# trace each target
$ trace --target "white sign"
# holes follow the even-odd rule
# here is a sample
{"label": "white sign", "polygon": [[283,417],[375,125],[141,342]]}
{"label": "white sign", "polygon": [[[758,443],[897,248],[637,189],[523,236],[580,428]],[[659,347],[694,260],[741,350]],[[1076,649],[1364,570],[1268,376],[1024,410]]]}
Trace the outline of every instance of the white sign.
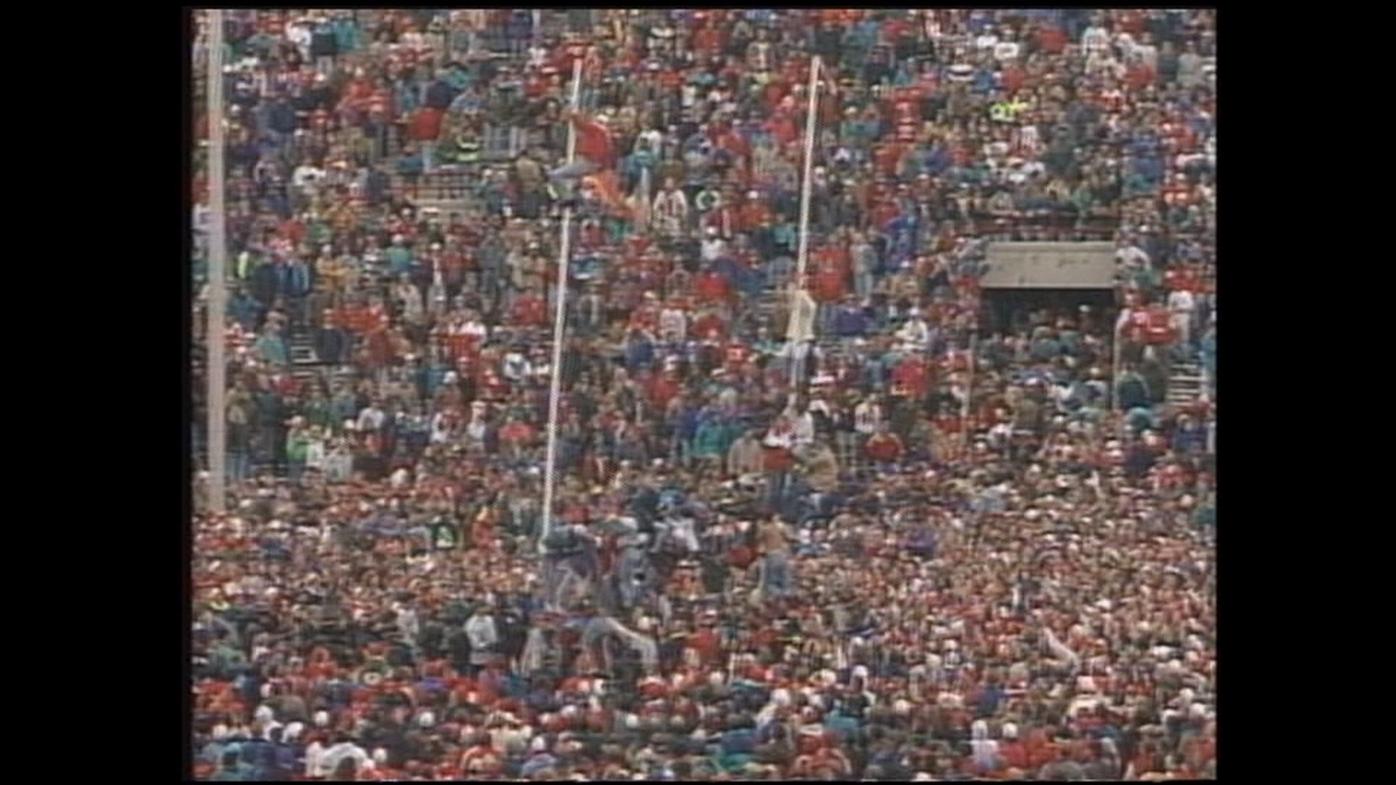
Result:
{"label": "white sign", "polygon": [[986,260],[989,269],[980,281],[980,286],[985,289],[1026,288],[1061,289],[1109,289],[1115,286],[1115,246],[1108,242],[995,242],[986,246]]}

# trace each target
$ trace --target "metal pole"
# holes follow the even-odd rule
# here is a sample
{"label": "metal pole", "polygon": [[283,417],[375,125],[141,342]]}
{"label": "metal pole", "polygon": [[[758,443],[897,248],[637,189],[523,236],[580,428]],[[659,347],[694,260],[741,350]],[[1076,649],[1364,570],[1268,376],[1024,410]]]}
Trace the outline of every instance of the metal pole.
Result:
{"label": "metal pole", "polygon": [[814,56],[811,63],[809,93],[810,91],[806,128],[804,173],[801,200],[796,279],[797,289],[804,291],[808,249],[808,224],[812,185],[812,162],[816,122],[818,75],[820,60],[819,56]]}
{"label": "metal pole", "polygon": [[1117,322],[1113,333],[1112,358],[1112,367],[1110,380],[1107,391],[1107,399],[1111,411],[1117,411],[1119,403],[1116,388],[1119,379],[1122,351],[1122,341],[1121,336],[1124,331],[1123,326],[1119,323],[1117,315]]}
{"label": "metal pole", "polygon": [[[808,252],[808,228],[812,183],[812,161],[814,148],[817,113],[817,93],[820,59],[817,55],[812,57],[810,69],[809,100],[807,113],[804,168],[801,198],[797,261],[794,286],[791,292],[790,317],[790,326],[787,332],[787,344],[791,353],[790,382],[792,402],[799,386],[798,376],[803,373],[805,363],[808,359],[797,360],[800,347],[794,344],[797,334],[804,341],[804,333],[796,331],[795,326],[801,317],[801,305],[806,300],[801,296],[806,290],[806,275]],[[817,315],[812,321],[817,324]]]}
{"label": "metal pole", "polygon": [[226,450],[225,407],[225,305],[226,297],[225,252],[223,92],[223,11],[214,9],[208,11],[207,104],[208,147],[207,156],[210,218],[207,245],[208,296],[205,338],[207,343],[206,382],[207,445],[209,474],[208,505],[213,513],[223,513],[225,506]]}
{"label": "metal pole", "polygon": [[[637,230],[641,232],[647,231],[651,221],[650,206],[651,179],[649,167],[644,167],[641,172],[638,188],[639,198],[635,207],[635,225]],[[667,297],[672,293],[665,292]]]}
{"label": "metal pole", "polygon": [[[566,206],[563,211],[558,266],[549,406],[549,415],[541,532],[538,546],[540,554],[546,553],[546,541],[551,532],[553,499],[555,490],[555,469],[561,376],[565,322],[572,207]],[[575,112],[579,105],[582,58],[575,58],[571,106]],[[575,123],[568,121],[567,165],[574,163],[576,138]]]}
{"label": "metal pole", "polygon": [[961,437],[966,447],[969,440],[969,423],[972,410],[972,403],[974,376],[976,363],[977,341],[977,324],[970,335],[968,365],[966,380],[966,390],[965,397],[961,412]]}

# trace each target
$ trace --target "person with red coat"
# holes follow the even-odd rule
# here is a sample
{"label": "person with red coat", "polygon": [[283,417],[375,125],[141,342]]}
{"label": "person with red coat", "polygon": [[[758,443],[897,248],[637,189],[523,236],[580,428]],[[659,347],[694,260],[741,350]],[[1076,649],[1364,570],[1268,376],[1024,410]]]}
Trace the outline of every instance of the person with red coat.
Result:
{"label": "person with red coat", "polygon": [[672,372],[666,371],[655,375],[648,388],[651,402],[657,409],[662,410],[666,409],[673,398],[678,394],[680,387],[679,383]]}
{"label": "person with red coat", "polygon": [[771,118],[766,124],[766,131],[776,139],[779,145],[786,145],[798,140],[799,134],[794,115],[795,106],[792,97],[788,95],[781,99]]}
{"label": "person with red coat", "polygon": [[547,322],[546,304],[541,297],[534,293],[528,292],[520,296],[516,301],[514,309],[514,321],[515,325],[537,327],[546,326]]}
{"label": "person with red coat", "polygon": [[[709,55],[720,52],[726,45],[725,29],[716,23],[710,21],[701,26],[693,36],[692,45],[693,50],[705,55]],[[702,12],[695,12],[695,18]]]}
{"label": "person with red coat", "polygon": [[901,145],[894,142],[875,144],[872,154],[873,163],[877,174],[887,177],[895,177],[897,164],[901,157],[902,151]]}
{"label": "person with red coat", "polygon": [[743,341],[729,341],[724,351],[723,366],[729,374],[740,374],[752,357],[752,352],[749,346]]}
{"label": "person with red coat", "polygon": [[815,272],[812,289],[812,296],[818,302],[829,305],[842,301],[847,292],[846,273],[834,264],[820,264]]}
{"label": "person with red coat", "polygon": [[904,452],[903,444],[898,436],[890,432],[888,423],[884,421],[878,424],[878,430],[870,437],[865,445],[865,452],[870,459],[882,467],[897,463],[901,458]]}
{"label": "person with red coat", "polygon": [[1144,340],[1151,345],[1164,345],[1171,344],[1176,338],[1176,331],[1174,327],[1171,313],[1164,307],[1157,305],[1152,305],[1145,311],[1144,322]]}
{"label": "person with red coat", "polygon": [[590,118],[577,111],[569,111],[569,118],[575,131],[575,148],[576,158],[574,162],[550,171],[547,175],[551,181],[565,187],[564,201],[572,200],[572,182],[589,175],[613,170],[616,164],[616,154],[608,119],[604,114]]}
{"label": "person with red coat", "polygon": [[693,323],[692,328],[692,335],[700,341],[720,341],[726,336],[726,325],[722,318],[712,309],[704,309]]}
{"label": "person with red coat", "polygon": [[722,238],[728,240],[733,239],[734,231],[741,230],[741,222],[739,209],[730,203],[725,203],[720,207],[710,211],[705,215],[702,222],[705,229],[710,228],[715,229]]}
{"label": "person with red coat", "polygon": [[720,304],[727,303],[731,297],[731,287],[727,279],[709,265],[705,265],[704,269],[696,278],[694,284],[694,291],[698,302],[706,304]]}
{"label": "person with red coat", "polygon": [[1039,50],[1045,54],[1054,55],[1062,53],[1067,45],[1067,35],[1059,28],[1048,25],[1038,29],[1036,36]]}
{"label": "person with red coat", "polygon": [[1018,726],[1013,723],[1005,723],[1002,728],[1002,738],[999,742],[998,753],[1004,762],[1004,769],[1015,769],[1026,770],[1029,763],[1028,753],[1026,747],[1018,738]]}
{"label": "person with red coat", "polygon": [[1156,81],[1156,71],[1142,60],[1130,66],[1126,72],[1125,81],[1131,91],[1138,92]]}
{"label": "person with red coat", "polygon": [[657,333],[659,328],[659,321],[661,310],[657,295],[652,291],[646,291],[643,298],[643,302],[631,312],[628,324],[628,329],[637,329],[652,333]]}
{"label": "person with red coat", "polygon": [[754,231],[773,218],[770,208],[757,190],[748,191],[746,200],[738,212],[738,225],[741,231],[746,232]]}
{"label": "person with red coat", "polygon": [[1183,264],[1170,266],[1164,275],[1164,286],[1170,291],[1188,291],[1196,294],[1201,292],[1204,288],[1201,279],[1201,272],[1196,266]]}
{"label": "person with red coat", "polygon": [[908,355],[899,362],[892,372],[892,379],[895,389],[900,389],[906,396],[918,401],[923,400],[929,392],[930,384],[929,368],[924,360],[916,355]]}

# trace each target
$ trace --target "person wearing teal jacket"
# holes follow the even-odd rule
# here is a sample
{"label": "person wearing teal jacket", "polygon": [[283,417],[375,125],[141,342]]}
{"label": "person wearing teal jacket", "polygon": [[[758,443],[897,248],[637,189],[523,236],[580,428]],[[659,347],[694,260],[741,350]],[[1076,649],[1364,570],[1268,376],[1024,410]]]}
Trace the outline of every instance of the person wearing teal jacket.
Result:
{"label": "person wearing teal jacket", "polygon": [[357,23],[353,17],[352,13],[341,13],[336,15],[331,25],[336,42],[338,53],[343,54],[352,52],[359,47],[360,33]]}
{"label": "person wearing teal jacket", "polygon": [[709,417],[700,424],[695,435],[693,448],[695,457],[702,458],[714,458],[721,459],[726,453],[726,449],[729,439],[729,429],[724,421],[716,417]]}
{"label": "person wearing teal jacket", "polygon": [[269,324],[261,336],[257,339],[256,350],[263,361],[276,366],[287,366],[289,362],[289,354],[286,344],[279,334],[279,327],[275,324]]}
{"label": "person wearing teal jacket", "polygon": [[393,237],[393,244],[385,253],[388,262],[389,272],[392,276],[397,277],[410,272],[413,258],[411,250],[406,247],[404,238],[400,235]]}

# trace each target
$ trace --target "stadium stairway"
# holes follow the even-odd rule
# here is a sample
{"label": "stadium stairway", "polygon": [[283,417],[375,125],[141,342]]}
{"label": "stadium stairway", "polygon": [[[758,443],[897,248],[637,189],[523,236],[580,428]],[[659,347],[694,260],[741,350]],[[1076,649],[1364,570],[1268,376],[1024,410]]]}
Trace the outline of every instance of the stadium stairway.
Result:
{"label": "stadium stairway", "polygon": [[1205,394],[1202,374],[1200,366],[1195,362],[1178,362],[1173,365],[1169,378],[1166,401],[1169,405],[1175,407],[1184,407],[1192,405]]}
{"label": "stadium stairway", "polygon": [[303,327],[294,327],[290,333],[288,343],[292,377],[303,385],[307,384],[318,375],[320,361],[314,350],[310,333]]}

